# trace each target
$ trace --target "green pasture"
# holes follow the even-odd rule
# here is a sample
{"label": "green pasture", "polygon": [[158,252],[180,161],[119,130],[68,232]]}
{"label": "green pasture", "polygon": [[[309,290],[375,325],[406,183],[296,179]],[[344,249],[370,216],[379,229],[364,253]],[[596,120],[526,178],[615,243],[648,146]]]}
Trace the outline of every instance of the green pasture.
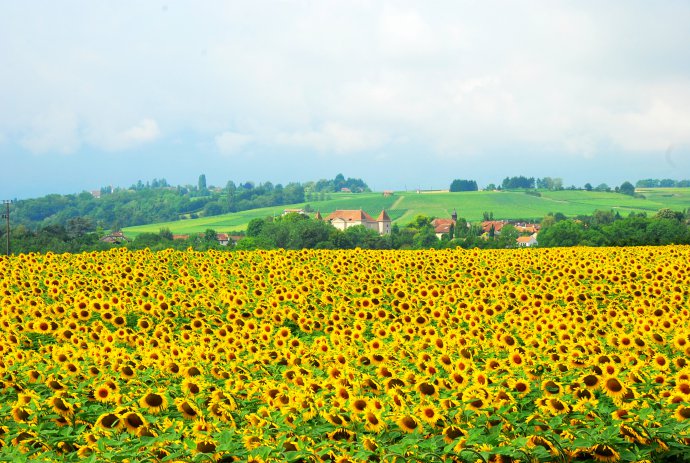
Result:
{"label": "green pasture", "polygon": [[375,218],[384,208],[394,222],[403,225],[413,220],[415,216],[449,217],[455,208],[459,216],[471,221],[481,221],[485,212],[492,212],[495,219],[540,219],[547,214],[560,212],[569,217],[580,215],[590,215],[596,210],[615,210],[625,217],[631,212],[653,214],[661,208],[683,210],[690,207],[690,188],[661,188],[657,189],[637,189],[638,198],[610,192],[564,191],[540,191],[541,196],[534,196],[521,191],[484,191],[455,193],[445,192],[397,192],[386,198],[380,193],[333,193],[328,200],[303,203],[287,206],[276,206],[216,216],[124,228],[125,235],[134,236],[146,232],[158,233],[161,228],[167,228],[176,234],[202,233],[207,229],[213,229],[219,232],[234,232],[244,230],[251,219],[280,216],[286,208],[303,208],[308,204],[315,211],[319,211],[324,217],[337,209],[361,209]]}

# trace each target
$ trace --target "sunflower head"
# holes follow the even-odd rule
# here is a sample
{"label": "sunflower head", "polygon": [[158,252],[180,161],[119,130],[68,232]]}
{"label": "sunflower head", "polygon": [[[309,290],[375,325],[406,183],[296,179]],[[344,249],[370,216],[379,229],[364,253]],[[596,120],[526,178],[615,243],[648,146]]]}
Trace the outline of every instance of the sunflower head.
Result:
{"label": "sunflower head", "polygon": [[139,403],[140,408],[144,409],[148,412],[152,414],[157,414],[167,409],[168,405],[168,400],[165,394],[160,391],[150,391],[140,398]]}

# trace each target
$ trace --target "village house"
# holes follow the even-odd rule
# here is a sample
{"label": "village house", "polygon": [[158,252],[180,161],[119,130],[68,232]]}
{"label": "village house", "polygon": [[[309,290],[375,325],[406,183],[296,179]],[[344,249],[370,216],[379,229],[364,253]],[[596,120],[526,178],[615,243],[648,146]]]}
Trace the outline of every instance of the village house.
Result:
{"label": "village house", "polygon": [[520,247],[529,247],[534,246],[538,244],[537,239],[537,235],[535,232],[534,234],[527,236],[521,236],[516,239],[517,245]]}
{"label": "village house", "polygon": [[431,224],[434,228],[434,231],[437,237],[437,238],[441,239],[444,234],[448,235],[452,235],[454,233],[457,222],[457,213],[454,209],[450,219],[446,218],[436,218],[432,220]]}
{"label": "village house", "polygon": [[483,233],[489,233],[493,227],[493,233],[496,235],[500,234],[501,229],[509,222],[501,220],[502,221],[483,221],[481,225]]}
{"label": "village house", "polygon": [[216,238],[219,244],[223,246],[227,246],[229,244],[230,240],[230,236],[226,233],[216,233]]}
{"label": "village house", "polygon": [[130,241],[121,231],[116,231],[107,235],[100,239],[101,242],[112,244],[120,244],[125,243]]}
{"label": "village house", "polygon": [[383,209],[376,219],[372,218],[369,214],[361,210],[337,210],[327,216],[324,220],[332,225],[336,228],[343,231],[350,227],[358,225],[362,225],[377,232],[381,235],[390,234],[391,230],[391,220],[387,213]]}
{"label": "village house", "polygon": [[525,234],[527,233],[532,234],[539,233],[537,232],[541,229],[539,224],[529,223],[516,223],[515,226],[516,230],[520,233]]}

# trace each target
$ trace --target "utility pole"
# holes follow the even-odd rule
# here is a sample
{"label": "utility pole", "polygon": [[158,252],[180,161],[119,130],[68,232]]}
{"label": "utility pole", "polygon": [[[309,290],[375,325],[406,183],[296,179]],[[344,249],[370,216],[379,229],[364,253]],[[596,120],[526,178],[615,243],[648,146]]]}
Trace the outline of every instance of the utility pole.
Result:
{"label": "utility pole", "polygon": [[10,254],[10,208],[11,200],[3,200],[3,204],[5,204],[6,208],[4,215],[3,213],[1,217],[6,219],[6,254],[8,257]]}

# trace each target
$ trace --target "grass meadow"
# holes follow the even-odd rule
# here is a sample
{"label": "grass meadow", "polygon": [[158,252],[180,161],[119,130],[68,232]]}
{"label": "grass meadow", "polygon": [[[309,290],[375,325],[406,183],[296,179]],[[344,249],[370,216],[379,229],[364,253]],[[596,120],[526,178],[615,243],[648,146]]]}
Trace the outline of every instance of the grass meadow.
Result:
{"label": "grass meadow", "polygon": [[280,216],[286,207],[297,208],[304,207],[308,204],[324,216],[337,209],[361,209],[376,217],[384,207],[395,224],[404,225],[410,222],[418,215],[437,217],[449,217],[455,208],[459,216],[471,221],[481,221],[484,212],[493,212],[495,219],[540,219],[549,213],[561,212],[567,216],[590,215],[596,210],[615,210],[626,216],[631,212],[652,214],[665,207],[680,211],[690,206],[690,188],[669,188],[665,189],[641,189],[637,191],[642,197],[632,197],[612,192],[562,191],[540,191],[541,197],[518,191],[485,191],[452,193],[448,192],[418,193],[411,191],[396,192],[391,196],[385,197],[380,193],[333,193],[328,200],[307,202],[288,206],[276,206],[195,219],[128,227],[123,231],[131,237],[146,232],[158,233],[161,228],[169,228],[173,233],[180,234],[202,233],[207,229],[213,229],[219,232],[235,232],[245,229],[250,220],[270,216]]}

